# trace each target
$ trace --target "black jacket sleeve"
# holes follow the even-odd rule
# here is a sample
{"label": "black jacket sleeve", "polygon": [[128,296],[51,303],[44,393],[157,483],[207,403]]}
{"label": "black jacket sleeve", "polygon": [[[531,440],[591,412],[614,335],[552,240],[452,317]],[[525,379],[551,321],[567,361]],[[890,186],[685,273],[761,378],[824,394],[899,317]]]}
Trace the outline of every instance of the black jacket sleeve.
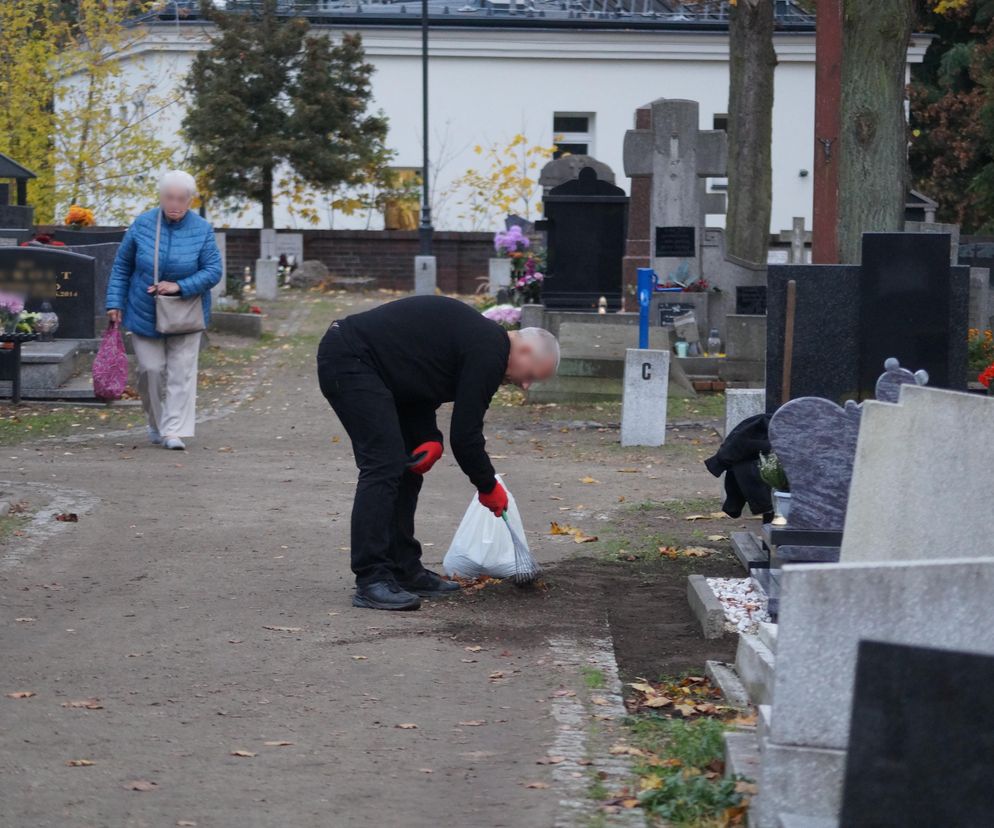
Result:
{"label": "black jacket sleeve", "polygon": [[484,417],[492,398],[503,380],[506,362],[497,351],[484,352],[474,352],[467,356],[460,372],[450,429],[450,444],[457,463],[479,491],[488,492],[492,490],[496,482],[494,469],[485,449],[485,438],[483,434]]}

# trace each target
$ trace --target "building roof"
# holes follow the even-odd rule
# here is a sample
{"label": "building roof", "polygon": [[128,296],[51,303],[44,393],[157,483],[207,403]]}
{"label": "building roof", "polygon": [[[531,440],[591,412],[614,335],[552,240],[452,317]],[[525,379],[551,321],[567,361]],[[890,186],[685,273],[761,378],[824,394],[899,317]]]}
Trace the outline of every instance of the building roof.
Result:
{"label": "building roof", "polygon": [[17,162],[0,152],[0,179],[33,179],[37,177],[36,174],[32,172]]}
{"label": "building roof", "polygon": [[[700,31],[728,29],[728,0],[700,0],[694,3],[675,0],[427,0],[430,25],[547,28],[636,28]],[[303,16],[318,24],[343,25],[420,25],[422,0],[278,0],[278,12],[289,16]],[[815,17],[793,0],[775,0],[776,28],[786,31],[814,31]],[[142,19],[176,22],[198,21],[200,0],[169,0],[164,8]],[[217,7],[249,12],[260,8],[260,0],[213,0]]]}

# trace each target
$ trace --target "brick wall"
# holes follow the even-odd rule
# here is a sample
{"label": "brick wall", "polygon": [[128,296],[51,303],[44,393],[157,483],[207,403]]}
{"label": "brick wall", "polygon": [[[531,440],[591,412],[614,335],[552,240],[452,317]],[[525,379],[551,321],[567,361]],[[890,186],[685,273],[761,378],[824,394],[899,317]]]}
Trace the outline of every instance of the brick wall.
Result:
{"label": "brick wall", "polygon": [[[416,231],[303,230],[305,259],[321,260],[335,277],[369,277],[375,279],[375,287],[412,291],[414,282],[414,257],[419,253],[419,239]],[[492,234],[475,232],[435,232],[433,250],[437,260],[438,285],[443,292],[473,293],[488,275],[488,260],[492,252]],[[259,253],[259,231],[255,229],[230,229],[222,229],[226,236],[228,274],[241,273],[246,266],[253,267]],[[40,232],[50,229],[38,227]]]}
{"label": "brick wall", "polygon": [[[375,279],[376,287],[403,290],[413,290],[414,259],[419,250],[418,233],[410,231],[304,230],[304,259],[322,261],[336,277],[369,277]],[[492,252],[492,235],[488,233],[439,232],[434,235],[433,251],[437,259],[438,286],[445,292],[473,293],[487,276],[489,258]],[[229,273],[239,273],[246,266],[253,266],[259,250],[258,230],[225,230]]]}

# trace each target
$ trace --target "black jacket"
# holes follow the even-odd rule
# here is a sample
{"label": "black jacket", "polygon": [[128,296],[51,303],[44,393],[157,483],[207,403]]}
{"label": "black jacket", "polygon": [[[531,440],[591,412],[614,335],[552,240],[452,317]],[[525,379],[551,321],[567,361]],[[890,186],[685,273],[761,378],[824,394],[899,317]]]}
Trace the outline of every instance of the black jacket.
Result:
{"label": "black jacket", "polygon": [[358,357],[375,369],[395,398],[398,410],[423,440],[442,440],[434,413],[443,402],[454,401],[449,442],[459,467],[481,491],[490,491],[495,483],[494,470],[486,451],[483,430],[484,416],[506,373],[511,344],[506,330],[461,301],[439,296],[419,296],[397,300],[348,317],[340,322],[341,334]]}
{"label": "black jacket", "polygon": [[705,461],[706,468],[717,478],[725,473],[725,499],[722,508],[730,517],[738,518],[747,502],[753,514],[767,514],[773,511],[771,489],[760,477],[758,462],[760,454],[770,453],[771,449],[768,433],[770,415],[762,414],[745,419],[728,434],[716,454]]}

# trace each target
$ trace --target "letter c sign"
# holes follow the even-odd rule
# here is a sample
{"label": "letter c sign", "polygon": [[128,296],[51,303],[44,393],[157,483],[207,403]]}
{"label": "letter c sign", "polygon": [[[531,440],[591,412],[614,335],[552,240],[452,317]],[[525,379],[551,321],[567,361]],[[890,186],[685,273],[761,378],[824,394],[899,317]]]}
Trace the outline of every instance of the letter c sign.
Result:
{"label": "letter c sign", "polygon": [[651,363],[645,361],[642,365],[642,380],[651,380]]}

